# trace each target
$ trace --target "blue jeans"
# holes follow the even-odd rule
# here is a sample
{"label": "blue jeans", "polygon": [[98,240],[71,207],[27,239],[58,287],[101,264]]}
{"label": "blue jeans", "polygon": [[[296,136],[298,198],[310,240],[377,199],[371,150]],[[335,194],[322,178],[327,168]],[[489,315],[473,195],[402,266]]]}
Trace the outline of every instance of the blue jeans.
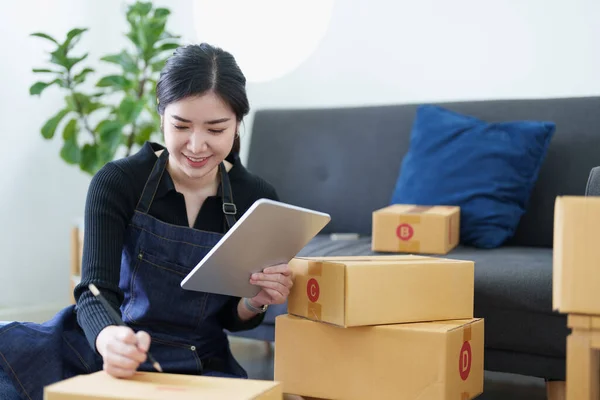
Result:
{"label": "blue jeans", "polygon": [[[21,398],[19,394],[13,384],[12,381],[5,371],[0,367],[0,398],[4,400],[18,400]],[[4,321],[0,321],[0,327],[7,324],[9,322]]]}
{"label": "blue jeans", "polygon": [[13,384],[10,378],[2,368],[0,368],[0,398],[3,400],[20,400],[21,398],[19,394]]}

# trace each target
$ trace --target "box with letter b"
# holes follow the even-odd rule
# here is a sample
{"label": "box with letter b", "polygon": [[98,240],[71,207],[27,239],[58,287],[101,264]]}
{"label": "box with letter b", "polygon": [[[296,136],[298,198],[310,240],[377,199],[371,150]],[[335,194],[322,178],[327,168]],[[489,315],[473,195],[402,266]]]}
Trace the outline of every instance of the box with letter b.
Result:
{"label": "box with letter b", "polygon": [[458,245],[460,230],[460,208],[455,206],[425,206],[397,204],[373,212],[372,219],[372,251],[387,252],[433,254],[446,254]]}

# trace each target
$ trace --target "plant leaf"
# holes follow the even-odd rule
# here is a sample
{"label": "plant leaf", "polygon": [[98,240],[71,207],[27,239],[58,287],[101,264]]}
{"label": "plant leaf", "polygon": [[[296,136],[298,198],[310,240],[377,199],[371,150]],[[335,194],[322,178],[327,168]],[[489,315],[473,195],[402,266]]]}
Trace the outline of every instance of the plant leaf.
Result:
{"label": "plant leaf", "polygon": [[164,51],[177,49],[177,48],[181,46],[177,43],[163,43],[156,48],[156,52],[164,52]]}
{"label": "plant leaf", "polygon": [[149,13],[152,9],[152,3],[150,2],[141,2],[139,1],[130,7],[130,11],[132,14],[136,14],[138,16],[143,17],[149,14]]}
{"label": "plant leaf", "polygon": [[77,64],[88,57],[89,53],[87,53],[80,57],[71,58],[73,57],[67,57],[66,60],[65,66],[69,72],[76,64]]}
{"label": "plant leaf", "polygon": [[167,31],[165,31],[160,35],[159,40],[178,39],[182,38],[181,37],[180,35],[174,35]]}
{"label": "plant leaf", "polygon": [[101,108],[106,107],[106,105],[92,100],[92,97],[78,92],[74,92],[73,94],[65,97],[65,101],[67,104],[69,109],[73,111],[77,112],[83,115],[88,115],[92,113],[92,112]]}
{"label": "plant leaf", "polygon": [[143,48],[143,56],[144,60],[148,63],[150,59],[154,56],[155,48],[155,44],[158,42],[159,38],[165,29],[165,20],[160,20],[152,19],[143,27],[143,31],[145,36],[145,42],[146,44]]}
{"label": "plant leaf", "polygon": [[81,150],[78,146],[77,141],[64,141],[62,149],[61,147],[60,155],[63,160],[69,164],[79,164],[81,160]]}
{"label": "plant leaf", "polygon": [[99,147],[98,149],[97,158],[97,162],[98,168],[100,168],[104,165],[109,162],[113,159],[116,152],[116,149],[114,149],[106,147]]}
{"label": "plant leaf", "polygon": [[77,143],[78,125],[77,119],[73,118],[68,122],[63,131],[63,137],[64,141],[63,146],[60,152],[61,158],[70,164],[78,164],[80,160],[81,154],[79,147]]}
{"label": "plant leaf", "polygon": [[50,82],[42,82],[40,81],[35,83],[31,86],[29,91],[31,96],[32,95],[41,95],[41,94],[46,88],[55,84],[57,84],[61,83],[61,79],[56,79]]}
{"label": "plant leaf", "polygon": [[168,58],[164,58],[166,59],[159,59],[158,61],[154,61],[150,64],[152,72],[159,72],[164,68]]}
{"label": "plant leaf", "polygon": [[76,118],[72,118],[65,126],[63,130],[63,139],[66,140],[72,140],[76,138],[77,134],[77,120]]}
{"label": "plant leaf", "polygon": [[131,82],[123,76],[119,75],[110,75],[104,77],[100,79],[96,85],[98,87],[111,87],[117,89],[126,89],[131,87]]}
{"label": "plant leaf", "polygon": [[63,109],[47,121],[44,125],[41,130],[42,136],[46,139],[50,139],[54,136],[56,129],[58,125],[61,121],[71,110],[67,109]]}
{"label": "plant leaf", "polygon": [[139,127],[137,132],[134,138],[134,142],[138,145],[142,145],[151,138],[152,134],[156,132],[156,127],[154,123],[150,122],[146,122]]}
{"label": "plant leaf", "polygon": [[124,50],[121,53],[107,56],[101,58],[101,60],[117,64],[121,66],[125,72],[138,73],[138,67],[136,62],[132,56]]}
{"label": "plant leaf", "polygon": [[50,53],[51,57],[50,61],[55,64],[63,67],[67,68],[68,60],[67,55],[64,49],[60,45],[56,50]]}
{"label": "plant leaf", "polygon": [[51,83],[43,82],[40,81],[35,83],[30,87],[29,93],[30,91],[30,95],[40,95],[50,84]]}
{"label": "plant leaf", "polygon": [[91,73],[95,72],[95,70],[91,68],[86,68],[81,71],[81,72],[77,74],[73,77],[73,81],[78,84],[83,83],[85,80],[88,74]]}
{"label": "plant leaf", "polygon": [[98,150],[102,153],[100,158],[103,163],[110,160],[121,143],[123,125],[120,121],[108,120],[104,120],[99,123],[96,129],[99,135],[100,143]]}
{"label": "plant leaf", "polygon": [[154,12],[154,18],[161,19],[166,19],[171,13],[169,9],[163,8],[156,8]]}
{"label": "plant leaf", "polygon": [[125,125],[128,124],[133,123],[137,118],[141,112],[144,106],[144,100],[137,101],[130,97],[125,97],[120,104],[117,112],[119,120]]}
{"label": "plant leaf", "polygon": [[98,162],[98,155],[97,146],[92,144],[85,144],[81,150],[80,165],[80,169],[92,175],[96,173],[99,169]]}
{"label": "plant leaf", "polygon": [[61,74],[59,73],[61,72],[48,69],[32,69],[32,72],[37,73],[54,73]]}
{"label": "plant leaf", "polygon": [[29,36],[34,36],[46,39],[58,45],[59,44],[58,41],[49,35],[44,33],[38,32],[34,33],[33,33]]}
{"label": "plant leaf", "polygon": [[67,36],[65,41],[62,45],[62,46],[66,51],[67,52],[75,46],[80,38],[80,35],[88,30],[88,28],[74,28],[67,33]]}

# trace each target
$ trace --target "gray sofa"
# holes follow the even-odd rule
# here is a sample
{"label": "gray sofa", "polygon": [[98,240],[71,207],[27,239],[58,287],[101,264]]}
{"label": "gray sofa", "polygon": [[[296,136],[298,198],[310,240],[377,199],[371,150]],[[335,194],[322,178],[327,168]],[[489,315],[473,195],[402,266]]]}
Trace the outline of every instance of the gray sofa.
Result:
{"label": "gray sofa", "polygon": [[[485,101],[444,103],[436,103],[444,107],[489,121],[534,119],[555,121],[557,128],[531,197],[530,205],[513,238],[499,249],[486,250],[460,246],[446,257],[475,260],[475,316],[486,319],[485,352],[485,369],[560,380],[565,379],[566,317],[552,312],[552,257],[554,201],[557,195],[584,195],[586,187],[599,189],[598,170],[591,174],[592,168],[600,164],[600,97],[581,98]],[[408,148],[411,129],[417,104],[349,108],[260,110],[255,115],[247,167],[275,186],[282,201],[331,213],[333,221],[298,255],[305,256],[360,255],[370,254],[371,212],[389,204],[402,159]],[[270,308],[263,324],[255,329],[238,335],[269,341],[274,340],[274,317],[287,311],[285,305]],[[329,233],[359,233],[361,238],[349,241],[332,241]]]}

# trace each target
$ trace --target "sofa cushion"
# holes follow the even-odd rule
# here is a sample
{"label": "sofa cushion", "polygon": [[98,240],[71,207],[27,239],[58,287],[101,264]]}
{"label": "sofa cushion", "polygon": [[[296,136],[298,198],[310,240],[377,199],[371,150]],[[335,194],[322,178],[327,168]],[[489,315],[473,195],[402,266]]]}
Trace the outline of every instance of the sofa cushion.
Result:
{"label": "sofa cushion", "polygon": [[461,207],[461,243],[484,248],[492,248],[500,246],[513,236],[529,202],[529,198],[556,127],[553,122],[522,121],[491,123],[433,105],[419,106],[411,135],[409,150],[403,160],[391,202],[424,205],[455,205]]}

